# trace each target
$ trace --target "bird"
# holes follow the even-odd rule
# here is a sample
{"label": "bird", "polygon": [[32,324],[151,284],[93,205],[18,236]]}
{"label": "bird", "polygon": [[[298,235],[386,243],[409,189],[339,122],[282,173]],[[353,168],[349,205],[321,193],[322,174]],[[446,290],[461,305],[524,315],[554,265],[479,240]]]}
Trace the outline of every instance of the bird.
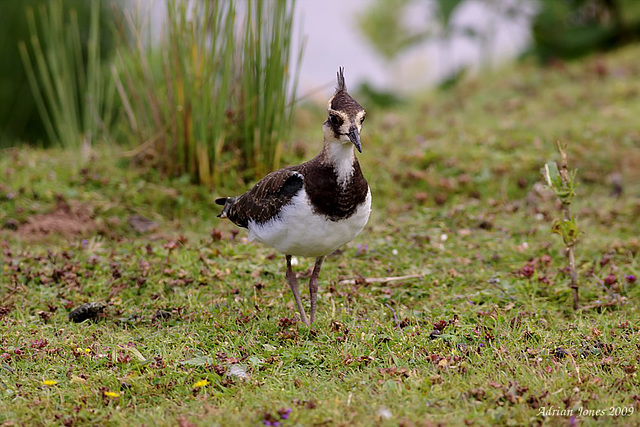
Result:
{"label": "bird", "polygon": [[[270,173],[241,196],[216,198],[215,203],[224,207],[218,217],[228,219],[238,226],[248,229],[249,241],[257,241],[273,248],[286,256],[286,279],[291,290],[302,322],[310,326],[316,319],[318,283],[319,274],[325,257],[352,240],[363,230],[368,221],[371,211],[371,191],[361,169],[355,150],[362,154],[360,134],[366,114],[364,109],[347,91],[344,75],[344,67],[339,67],[337,74],[337,83],[334,94],[327,103],[327,120],[322,124],[323,138],[323,147],[317,156],[299,165],[285,167]],[[310,314],[308,319],[302,303],[296,276],[292,269],[292,260],[294,256],[315,258],[315,264],[309,280]]]}

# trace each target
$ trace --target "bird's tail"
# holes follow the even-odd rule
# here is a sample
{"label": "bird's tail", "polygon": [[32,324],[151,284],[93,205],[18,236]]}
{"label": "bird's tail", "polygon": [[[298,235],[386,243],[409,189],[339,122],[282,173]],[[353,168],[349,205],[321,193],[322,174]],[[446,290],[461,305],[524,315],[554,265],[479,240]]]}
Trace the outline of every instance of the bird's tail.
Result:
{"label": "bird's tail", "polygon": [[217,217],[222,218],[227,218],[227,214],[230,207],[233,203],[235,201],[235,197],[221,197],[223,198],[219,198],[215,199],[215,203],[223,206],[223,208],[221,212]]}

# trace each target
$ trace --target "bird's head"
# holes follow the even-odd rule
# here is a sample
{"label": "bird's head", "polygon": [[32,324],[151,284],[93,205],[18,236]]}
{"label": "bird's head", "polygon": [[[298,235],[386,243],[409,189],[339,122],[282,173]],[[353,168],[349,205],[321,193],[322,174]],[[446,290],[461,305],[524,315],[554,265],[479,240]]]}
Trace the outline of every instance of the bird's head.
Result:
{"label": "bird's head", "polygon": [[337,81],[336,92],[328,102],[328,117],[323,126],[325,141],[338,141],[342,143],[352,143],[360,153],[362,151],[362,147],[360,139],[360,134],[366,113],[362,106],[348,94],[346,86],[342,66],[337,73]]}

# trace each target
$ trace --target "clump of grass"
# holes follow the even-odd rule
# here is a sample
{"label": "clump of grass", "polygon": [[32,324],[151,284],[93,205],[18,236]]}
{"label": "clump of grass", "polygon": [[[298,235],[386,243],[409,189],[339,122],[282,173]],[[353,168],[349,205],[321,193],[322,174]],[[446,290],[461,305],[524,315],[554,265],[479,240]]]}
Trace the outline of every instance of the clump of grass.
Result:
{"label": "clump of grass", "polygon": [[227,95],[231,89],[234,36],[235,9],[232,3],[222,2],[195,2],[190,9],[186,3],[170,0],[166,1],[167,25],[158,50],[147,48],[150,42],[142,32],[142,23],[130,16],[128,31],[133,35],[133,51],[120,50],[112,71],[126,114],[129,134],[141,145],[129,154],[152,156],[154,165],[165,175],[174,176],[189,174],[205,185],[214,185],[219,175],[213,166],[220,160],[225,136],[225,111],[229,106]]}
{"label": "clump of grass", "polygon": [[246,2],[243,34],[239,29],[240,23],[235,1],[219,1],[187,3],[167,0],[167,23],[160,47],[161,55],[145,46],[140,23],[130,18],[128,31],[134,35],[135,48],[132,56],[123,51],[118,54],[119,66],[112,69],[126,113],[130,133],[140,146],[131,155],[152,155],[154,165],[164,174],[170,176],[189,175],[195,181],[214,189],[224,176],[237,177],[237,169],[249,170],[252,176],[267,172],[278,165],[283,141],[290,125],[291,113],[286,104],[294,95],[288,91],[290,74],[288,67],[290,55],[293,8],[293,2],[285,1],[266,3],[261,0]]}
{"label": "clump of grass", "polygon": [[553,191],[561,203],[562,218],[555,220],[550,232],[560,235],[565,245],[569,265],[568,265],[570,276],[570,288],[572,289],[573,305],[573,310],[578,310],[579,306],[579,287],[577,281],[575,254],[575,247],[577,243],[579,235],[579,230],[571,210],[571,205],[575,195],[575,184],[576,170],[569,171],[567,163],[567,156],[565,147],[559,141],[557,146],[561,156],[561,164],[559,169],[556,162],[548,162],[545,166],[543,172],[544,177],[547,184]]}
{"label": "clump of grass", "polygon": [[77,10],[71,8],[67,17],[65,15],[62,1],[58,0],[39,5],[37,12],[30,8],[27,12],[28,23],[31,35],[29,42],[30,50],[25,42],[21,42],[19,46],[30,86],[32,91],[48,137],[50,141],[66,148],[77,148],[107,135],[113,112],[114,88],[111,82],[103,75],[100,51],[100,40],[99,21],[100,5],[96,3],[92,4],[86,58],[83,53]]}

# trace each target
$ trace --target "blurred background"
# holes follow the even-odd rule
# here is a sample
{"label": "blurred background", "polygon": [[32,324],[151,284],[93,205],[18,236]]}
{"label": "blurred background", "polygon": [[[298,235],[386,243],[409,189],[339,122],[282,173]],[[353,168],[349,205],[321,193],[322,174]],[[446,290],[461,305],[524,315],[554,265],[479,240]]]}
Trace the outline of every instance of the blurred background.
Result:
{"label": "blurred background", "polygon": [[544,67],[637,41],[640,34],[640,2],[633,0],[329,0],[216,1],[137,0],[24,0],[0,2],[0,43],[4,59],[0,65],[0,147],[20,145],[88,147],[99,141],[123,145],[137,162],[149,164],[171,177],[186,174],[196,181],[214,188],[222,175],[240,178],[233,171],[242,170],[246,180],[277,167],[292,123],[292,104],[301,101],[325,102],[332,91],[337,67],[345,66],[349,89],[374,106],[391,107],[431,86],[445,91],[479,70],[495,68],[515,60],[534,60]]}
{"label": "blurred background", "polygon": [[[305,93],[327,83],[336,64],[345,64],[350,81],[376,89],[389,90],[403,94],[437,84],[463,70],[474,70],[499,64],[517,57],[530,46],[532,21],[537,2],[530,0],[471,0],[467,1],[405,0],[358,0],[346,2],[331,0],[323,2],[303,1],[298,2],[293,36],[296,40],[301,38],[305,43],[305,55],[302,60],[299,91]],[[328,94],[324,91],[321,98]]]}

